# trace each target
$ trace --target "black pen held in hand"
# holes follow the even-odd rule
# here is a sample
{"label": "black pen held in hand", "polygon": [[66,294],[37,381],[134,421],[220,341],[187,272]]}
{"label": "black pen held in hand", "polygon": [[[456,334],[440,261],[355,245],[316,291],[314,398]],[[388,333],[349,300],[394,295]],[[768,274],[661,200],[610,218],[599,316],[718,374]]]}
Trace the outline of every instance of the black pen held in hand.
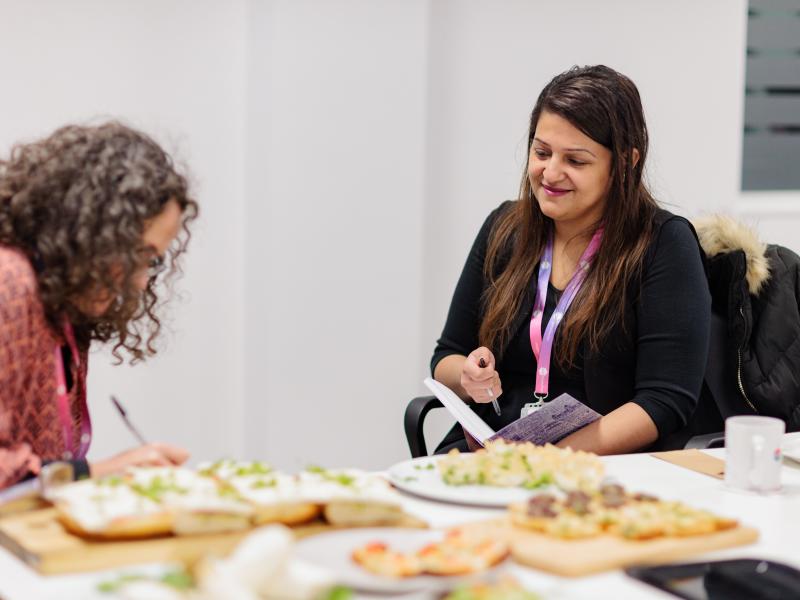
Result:
{"label": "black pen held in hand", "polygon": [[143,446],[148,444],[145,439],[128,418],[126,410],[124,408],[114,395],[110,395],[110,399],[121,416],[122,419],[126,426],[129,430]]}
{"label": "black pen held in hand", "polygon": [[[492,389],[490,386],[487,390],[487,394],[492,398],[491,402],[497,415],[501,415],[501,410],[499,404],[497,400],[493,395]],[[486,362],[482,356],[479,360],[479,368],[486,368]]]}

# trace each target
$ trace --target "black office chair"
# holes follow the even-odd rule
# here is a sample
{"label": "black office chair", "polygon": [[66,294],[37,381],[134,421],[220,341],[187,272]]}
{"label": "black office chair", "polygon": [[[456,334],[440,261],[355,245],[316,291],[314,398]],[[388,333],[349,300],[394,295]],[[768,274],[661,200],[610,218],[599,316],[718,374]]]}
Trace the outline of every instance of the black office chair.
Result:
{"label": "black office chair", "polygon": [[443,408],[442,403],[434,396],[423,396],[414,398],[410,401],[406,409],[404,417],[404,424],[405,432],[412,458],[416,458],[428,455],[427,448],[424,436],[424,421],[428,413],[432,410],[438,408]]}

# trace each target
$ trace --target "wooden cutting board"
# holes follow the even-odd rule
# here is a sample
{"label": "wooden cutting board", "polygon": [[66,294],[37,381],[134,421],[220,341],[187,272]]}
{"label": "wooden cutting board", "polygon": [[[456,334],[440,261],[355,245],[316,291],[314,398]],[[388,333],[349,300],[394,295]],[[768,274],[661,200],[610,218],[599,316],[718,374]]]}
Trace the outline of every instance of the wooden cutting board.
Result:
{"label": "wooden cutting board", "polygon": [[[0,544],[38,572],[44,574],[68,573],[102,569],[147,562],[163,562],[174,561],[189,565],[207,555],[226,556],[250,531],[219,534],[205,534],[179,537],[167,536],[152,539],[128,541],[94,541],[81,538],[66,531],[57,520],[55,508],[47,508],[0,518]],[[293,529],[299,538],[331,530],[335,527],[321,521],[315,521]],[[428,525],[413,517],[408,516],[397,526],[423,528]]]}
{"label": "wooden cutting board", "polygon": [[510,543],[512,556],[518,563],[561,576],[578,577],[639,564],[658,564],[682,560],[694,555],[754,543],[760,535],[756,529],[741,526],[712,534],[686,537],[670,537],[641,541],[626,540],[617,536],[607,535],[581,540],[562,540],[513,526],[509,518],[472,524],[465,526],[495,536],[506,536]]}

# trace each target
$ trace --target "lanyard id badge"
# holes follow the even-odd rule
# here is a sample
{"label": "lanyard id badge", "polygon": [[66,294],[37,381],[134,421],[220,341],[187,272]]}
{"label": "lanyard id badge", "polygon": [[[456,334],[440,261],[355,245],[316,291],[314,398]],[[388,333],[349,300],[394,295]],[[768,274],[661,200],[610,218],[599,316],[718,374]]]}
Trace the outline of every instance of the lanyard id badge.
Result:
{"label": "lanyard id badge", "polygon": [[544,405],[543,399],[538,399],[538,396],[536,402],[524,404],[520,412],[520,418],[522,418],[541,409]]}
{"label": "lanyard id badge", "polygon": [[603,229],[599,227],[593,235],[553,312],[542,334],[542,322],[546,299],[546,295],[552,268],[553,248],[554,244],[552,230],[548,239],[538,270],[536,296],[530,326],[530,335],[531,345],[537,364],[534,401],[525,404],[521,410],[521,418],[542,408],[548,395],[551,357],[556,331],[566,312],[583,284],[591,263],[599,248],[602,239]]}
{"label": "lanyard id badge", "polygon": [[[81,398],[81,434],[77,446],[73,438],[73,425],[70,408],[69,396],[66,383],[65,367],[62,355],[61,346],[57,344],[55,352],[56,402],[63,430],[65,450],[62,456],[63,460],[80,459],[85,459],[91,442],[92,434],[92,428],[85,397]],[[63,332],[71,352],[74,363],[80,368],[80,357],[71,324],[65,318]]]}

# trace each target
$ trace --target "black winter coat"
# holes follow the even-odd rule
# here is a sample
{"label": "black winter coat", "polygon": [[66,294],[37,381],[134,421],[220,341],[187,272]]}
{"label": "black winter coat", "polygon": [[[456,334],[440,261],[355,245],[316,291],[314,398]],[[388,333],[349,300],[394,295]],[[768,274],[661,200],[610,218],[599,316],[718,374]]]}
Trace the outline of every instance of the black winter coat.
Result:
{"label": "black winter coat", "polygon": [[749,229],[726,217],[714,217],[694,223],[707,258],[709,283],[712,296],[712,339],[706,381],[722,418],[736,414],[758,414],[780,418],[786,422],[787,431],[800,430],[800,256],[785,247],[761,244]]}

